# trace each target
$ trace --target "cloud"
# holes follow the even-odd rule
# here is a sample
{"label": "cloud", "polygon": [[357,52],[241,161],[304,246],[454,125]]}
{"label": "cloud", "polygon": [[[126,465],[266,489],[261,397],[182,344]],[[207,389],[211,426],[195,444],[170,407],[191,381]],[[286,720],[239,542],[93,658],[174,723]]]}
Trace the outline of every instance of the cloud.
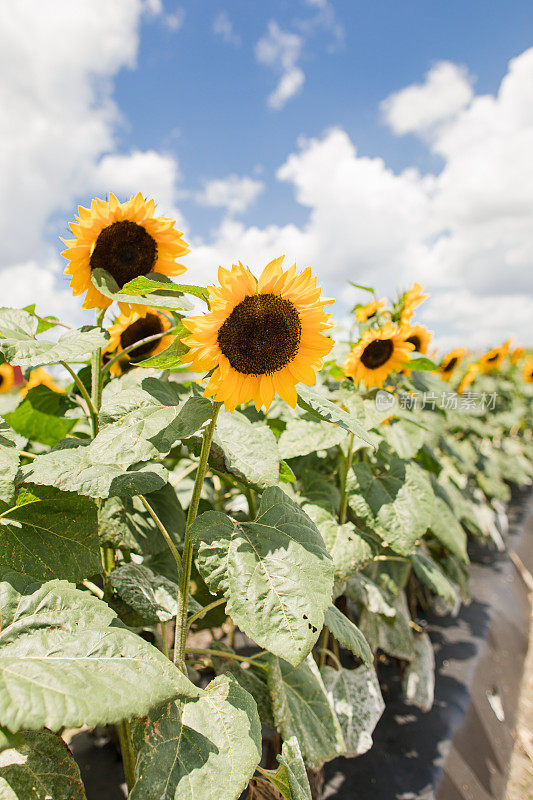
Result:
{"label": "cloud", "polygon": [[305,80],[305,76],[303,72],[297,65],[302,49],[304,41],[303,37],[297,34],[282,30],[275,21],[269,21],[268,26],[268,33],[257,42],[255,49],[256,59],[260,63],[282,73],[275,90],[269,95],[268,103],[271,108],[278,110],[282,108],[288,100],[300,90]]}
{"label": "cloud", "polygon": [[279,110],[285,105],[288,100],[300,91],[305,81],[305,75],[299,67],[294,67],[282,75],[276,88],[268,97],[268,105],[275,110]]}
{"label": "cloud", "polygon": [[233,31],[233,25],[226,10],[221,10],[215,18],[213,22],[213,30],[214,34],[221,37],[225,43],[230,44],[236,47],[241,46],[241,38]]}
{"label": "cloud", "polygon": [[472,80],[465,69],[449,62],[442,61],[438,63],[428,72],[424,83],[411,85],[393,94],[381,103],[381,109],[387,123],[397,135],[409,133],[425,133],[437,124],[448,120],[469,104],[473,97]]}
{"label": "cloud", "polygon": [[241,213],[248,209],[258,196],[264,189],[264,184],[260,181],[247,176],[241,177],[233,174],[221,179],[214,179],[206,182],[203,191],[196,194],[195,198],[198,203],[205,206],[225,208],[229,214]]}

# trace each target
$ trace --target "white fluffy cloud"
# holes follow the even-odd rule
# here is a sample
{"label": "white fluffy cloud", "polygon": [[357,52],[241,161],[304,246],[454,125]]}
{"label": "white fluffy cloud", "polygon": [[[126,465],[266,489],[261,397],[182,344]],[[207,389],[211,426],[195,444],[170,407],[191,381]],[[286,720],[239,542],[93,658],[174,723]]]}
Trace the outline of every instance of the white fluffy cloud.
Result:
{"label": "white fluffy cloud", "polygon": [[202,192],[196,194],[196,200],[200,205],[225,208],[229,214],[241,213],[248,209],[258,196],[264,189],[264,185],[261,181],[245,176],[241,177],[233,173],[225,178],[207,181]]}
{"label": "white fluffy cloud", "polygon": [[215,35],[220,36],[225,43],[230,44],[236,47],[240,46],[241,40],[239,36],[234,32],[233,25],[226,10],[223,10],[218,13],[213,22],[213,31]]}
{"label": "white fluffy cloud", "polygon": [[278,110],[284,106],[286,102],[302,88],[305,78],[303,71],[297,65],[304,42],[303,36],[290,32],[282,30],[275,20],[268,23],[268,33],[257,42],[255,50],[257,61],[281,73],[277,86],[269,96],[268,103],[271,108]]}

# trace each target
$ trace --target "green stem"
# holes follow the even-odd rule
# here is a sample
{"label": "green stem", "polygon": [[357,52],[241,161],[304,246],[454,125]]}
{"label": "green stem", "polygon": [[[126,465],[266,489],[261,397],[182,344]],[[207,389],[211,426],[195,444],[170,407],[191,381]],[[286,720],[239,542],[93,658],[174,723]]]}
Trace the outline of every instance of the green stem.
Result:
{"label": "green stem", "polygon": [[91,421],[93,432],[98,430],[98,414],[93,404],[92,400],[83,383],[79,377],[66,361],[60,361],[61,365],[69,372],[73,379],[87,405]]}
{"label": "green stem", "polygon": [[19,450],[21,451],[18,451],[20,456],[23,457],[27,458],[34,459],[38,458],[38,454],[31,453],[23,450]]}
{"label": "green stem", "polygon": [[130,723],[127,721],[123,721],[116,725],[119,737],[125,775],[128,792],[130,792],[135,783],[135,758],[132,745]]}
{"label": "green stem", "polygon": [[187,626],[188,628],[198,619],[207,613],[214,608],[215,608],[222,604],[227,602],[226,598],[224,597],[216,600],[206,606],[190,616],[187,621]]}
{"label": "green stem", "polygon": [[190,579],[192,566],[193,550],[190,534],[190,529],[197,515],[200,498],[204,480],[207,471],[210,448],[221,403],[214,402],[212,418],[204,433],[199,461],[192,496],[188,511],[187,517],[183,551],[183,564],[181,572],[178,596],[178,609],[175,632],[174,663],[186,674],[185,659],[187,628],[187,611]]}
{"label": "green stem", "polygon": [[161,633],[161,637],[164,655],[170,660],[170,654],[168,645],[167,630],[165,622],[160,622]]}
{"label": "green stem", "polygon": [[321,657],[324,656],[324,662],[328,656],[332,660],[333,660],[339,670],[342,670],[342,665],[338,657],[332,650],[325,648],[319,648],[318,652],[321,652]]}
{"label": "green stem", "polygon": [[[91,399],[93,407],[97,416],[101,406],[102,394],[102,367],[101,363],[102,357],[102,350],[99,348],[93,352],[91,364]],[[96,325],[102,327],[105,314],[105,309],[99,309],[96,316]],[[98,433],[98,419],[96,415],[96,420],[93,426],[93,437]]]}
{"label": "green stem", "polygon": [[339,520],[340,524],[344,524],[346,521],[347,505],[348,497],[346,489],[347,483],[347,478],[352,465],[353,457],[353,452],[354,434],[351,432],[348,442],[348,450],[347,455],[344,459],[343,469],[341,483],[341,497],[339,511]]}
{"label": "green stem", "polygon": [[253,656],[240,656],[236,654],[207,648],[196,648],[188,648],[187,652],[193,654],[197,654],[214,656],[246,663],[250,663],[266,672],[269,669],[264,665],[257,663],[255,659],[256,659],[268,651],[261,651]]}
{"label": "green stem", "polygon": [[172,328],[160,333],[151,335],[135,342],[127,347],[122,349],[119,353],[112,358],[108,360],[102,368],[102,373],[109,369],[114,363],[120,360],[123,356],[128,354],[129,352],[142,346],[162,338],[168,335],[172,335],[173,330],[177,330]]}
{"label": "green stem", "polygon": [[328,628],[324,626],[322,634],[321,644],[319,650],[320,654],[319,667],[321,668],[325,665],[328,649],[327,647],[329,638],[329,632]]}
{"label": "green stem", "polygon": [[245,489],[245,494],[247,499],[250,519],[253,520],[256,518],[256,514],[257,512],[255,494],[251,488],[247,487]]}
{"label": "green stem", "polygon": [[170,535],[162,522],[145,497],[140,494],[138,496],[162,534],[176,562],[178,568],[178,572],[182,572],[182,559],[178,550]]}

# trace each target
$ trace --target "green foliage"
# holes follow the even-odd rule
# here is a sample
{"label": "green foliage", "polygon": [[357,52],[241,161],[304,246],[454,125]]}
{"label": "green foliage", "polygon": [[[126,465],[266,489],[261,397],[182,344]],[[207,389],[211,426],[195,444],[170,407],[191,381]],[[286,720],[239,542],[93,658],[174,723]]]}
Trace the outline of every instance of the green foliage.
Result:
{"label": "green foliage", "polygon": [[305,766],[297,738],[293,736],[283,742],[281,754],[277,755],[277,759],[280,765],[277,770],[262,770],[262,774],[266,775],[270,781],[278,790],[285,800],[311,800],[311,792]]}
{"label": "green foliage", "polygon": [[329,700],[334,709],[340,724],[345,745],[343,755],[350,757],[356,757],[368,751],[372,745],[372,733],[385,708],[377,676],[372,666],[361,666],[355,669],[334,669],[325,665],[320,671]]}
{"label": "green foliage", "polygon": [[298,405],[310,414],[340,427],[357,437],[364,442],[373,446],[372,440],[368,436],[366,430],[356,418],[336,405],[328,396],[328,392],[319,390],[300,385],[298,387]]}
{"label": "green foliage", "polygon": [[109,299],[124,303],[130,303],[185,313],[191,310],[192,306],[182,293],[173,289],[176,285],[167,277],[157,273],[151,273],[146,276],[132,280],[121,289],[112,276],[103,269],[94,269],[91,274],[92,282],[99,292]]}
{"label": "green foliage", "polygon": [[56,392],[43,385],[38,385],[29,390],[26,396],[13,412],[4,415],[4,419],[17,433],[26,438],[45,445],[54,446],[65,437],[79,421],[72,413],[74,409],[79,410],[75,403],[70,400],[66,395]]}
{"label": "green foliage", "polygon": [[355,525],[350,522],[340,525],[328,510],[318,505],[304,504],[303,509],[316,525],[322,536],[327,549],[333,560],[335,571],[334,576],[336,581],[347,579],[371,560],[373,556],[373,550],[366,540],[360,536]]}
{"label": "green foliage", "polygon": [[335,606],[332,604],[326,613],[325,618],[325,625],[337,640],[368,666],[370,666],[373,662],[372,652],[363,634],[352,621]]}
{"label": "green foliage", "polygon": [[19,469],[20,459],[15,442],[16,437],[14,431],[7,425],[3,422],[0,422],[0,502],[9,504],[14,501],[16,492],[15,485],[15,480]]}

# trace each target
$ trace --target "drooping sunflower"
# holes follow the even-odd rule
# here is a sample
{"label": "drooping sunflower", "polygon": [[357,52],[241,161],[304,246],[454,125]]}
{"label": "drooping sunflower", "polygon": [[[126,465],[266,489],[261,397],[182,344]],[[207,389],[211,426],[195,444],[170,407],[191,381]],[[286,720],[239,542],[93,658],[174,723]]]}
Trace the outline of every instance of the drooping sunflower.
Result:
{"label": "drooping sunflower", "polygon": [[467,352],[465,348],[456,348],[445,355],[442,360],[440,365],[441,369],[441,379],[446,381],[450,380],[453,371],[459,364],[465,356]]}
{"label": "drooping sunflower", "polygon": [[414,313],[414,309],[426,299],[430,295],[422,294],[422,286],[417,282],[415,282],[410,290],[406,291],[403,297],[402,309],[400,315],[400,326],[404,326],[409,323]]}
{"label": "drooping sunflower", "polygon": [[381,386],[388,375],[395,370],[402,370],[405,363],[409,361],[410,354],[414,349],[414,345],[404,339],[397,327],[389,323],[380,329],[365,331],[358,343],[347,357],[342,367],[344,374],[358,382],[362,379],[368,388]]}
{"label": "drooping sunflower", "polygon": [[210,311],[204,315],[183,319],[183,324],[192,334],[181,340],[190,348],[185,361],[190,360],[192,369],[199,372],[212,371],[204,394],[224,403],[227,410],[233,411],[238,404],[253,400],[258,411],[263,404],[268,410],[276,393],[293,408],[297,401],[296,383],[314,384],[324,358],[333,347],[333,340],[324,333],[332,326],[329,314],[324,312],[324,306],[334,301],[322,296],[309,267],[297,275],[295,264],[283,273],[282,266],[283,256],[272,261],[266,266],[258,280],[240,263],[232,266],[231,271],[220,266],[218,275],[220,287],[210,286]]}
{"label": "drooping sunflower", "polygon": [[525,348],[520,346],[516,346],[511,352],[510,350],[509,356],[512,364],[517,364],[520,360],[525,354]]}
{"label": "drooping sunflower", "polygon": [[360,307],[356,309],[356,320],[359,322],[365,322],[372,318],[377,314],[378,310],[384,306],[387,300],[383,299],[380,301],[375,300],[365,306]]}
{"label": "drooping sunflower", "polygon": [[533,383],[533,357],[528,355],[525,359],[523,366],[523,373],[524,381],[528,383]]}
{"label": "drooping sunflower", "polygon": [[428,329],[421,325],[417,325],[412,327],[407,327],[402,330],[402,334],[404,335],[406,341],[414,345],[414,352],[418,352],[426,355],[432,334]]}
{"label": "drooping sunflower", "polygon": [[14,371],[13,367],[6,363],[0,364],[0,393],[5,393],[10,391],[13,387],[15,378],[14,377]]}
{"label": "drooping sunflower", "polygon": [[[81,307],[107,309],[112,301],[99,292],[91,281],[91,272],[99,267],[110,273],[120,288],[134,278],[154,272],[168,276],[181,275],[186,269],[174,260],[189,252],[188,244],[182,239],[182,233],[174,228],[174,220],[163,217],[154,217],[155,200],[145,201],[142,194],[138,194],[123,204],[111,193],[108,201],[94,199],[89,210],[80,206],[76,223],[69,223],[75,239],[63,240],[68,248],[62,253],[69,261],[64,273],[72,275],[70,284],[74,295],[87,294]],[[125,303],[119,303],[122,312],[128,313],[133,310],[143,316],[147,307]]]}
{"label": "drooping sunflower", "polygon": [[462,379],[457,388],[457,393],[462,394],[466,388],[470,386],[478,375],[483,371],[479,363],[471,363],[468,367],[466,372]]}
{"label": "drooping sunflower", "polygon": [[20,390],[20,394],[24,397],[26,396],[29,390],[39,385],[43,385],[58,393],[63,393],[64,389],[57,384],[55,382],[50,374],[45,371],[41,366],[35,370],[31,370],[28,380]]}
{"label": "drooping sunflower", "polygon": [[[118,354],[128,347],[148,337],[162,334],[173,326],[169,317],[156,309],[146,307],[146,316],[142,316],[135,312],[128,314],[121,313],[109,329],[110,337],[103,352],[107,354]],[[167,335],[153,341],[144,343],[122,357],[134,364],[157,354],[166,349],[175,338],[171,335]],[[121,370],[118,360],[110,368],[114,374],[120,374]]]}
{"label": "drooping sunflower", "polygon": [[506,344],[493,348],[484,354],[479,359],[479,363],[481,368],[484,373],[488,373],[494,371],[500,367],[508,351],[508,342]]}

